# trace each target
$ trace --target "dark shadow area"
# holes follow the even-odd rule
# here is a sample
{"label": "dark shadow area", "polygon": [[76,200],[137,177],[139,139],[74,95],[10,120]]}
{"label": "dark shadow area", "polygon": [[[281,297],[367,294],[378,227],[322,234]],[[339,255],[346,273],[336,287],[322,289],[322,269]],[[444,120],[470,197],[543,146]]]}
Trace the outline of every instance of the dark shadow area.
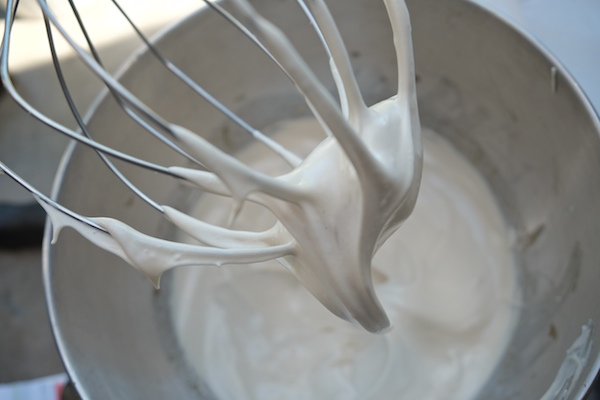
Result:
{"label": "dark shadow area", "polygon": [[0,250],[18,250],[28,248],[41,246],[43,237],[46,214],[42,207],[37,203],[34,202],[29,204],[0,204]]}

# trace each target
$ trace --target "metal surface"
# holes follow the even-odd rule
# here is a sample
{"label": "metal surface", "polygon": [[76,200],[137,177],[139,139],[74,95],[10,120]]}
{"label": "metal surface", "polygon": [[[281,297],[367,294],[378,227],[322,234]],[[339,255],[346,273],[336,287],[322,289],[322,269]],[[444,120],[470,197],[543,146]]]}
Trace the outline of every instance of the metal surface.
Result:
{"label": "metal surface", "polygon": [[[409,0],[412,15],[422,123],[451,140],[486,176],[514,230],[524,299],[514,306],[521,311],[521,321],[505,358],[480,397],[484,399],[537,399],[549,388],[569,348],[589,320],[600,321],[598,292],[600,249],[596,244],[600,226],[600,124],[586,100],[559,64],[511,27],[473,4],[457,0]],[[66,231],[56,246],[45,245],[45,275],[51,317],[61,354],[78,391],[87,399],[112,399],[205,398],[202,382],[187,369],[185,361],[173,338],[167,308],[169,284],[157,293],[145,278],[115,257],[96,248],[71,231]],[[308,110],[284,75],[237,31],[213,13],[203,11],[184,22],[160,39],[157,46],[174,62],[254,126],[260,129],[280,119],[309,114]],[[112,215],[148,233],[168,236],[172,229],[152,210],[116,180],[92,151],[74,146],[62,166],[55,194],[61,203],[87,215]],[[162,114],[210,138],[230,151],[244,145],[248,138],[168,73],[147,54],[141,54],[123,73],[121,82]],[[351,53],[358,80],[369,102],[390,96],[395,88],[395,66],[391,35],[382,3],[369,0],[349,0],[330,4]],[[90,117],[90,129],[104,143],[165,165],[181,162],[180,157],[142,133],[110,99],[100,100]],[[321,78],[333,88],[326,60],[317,39],[301,14],[282,2],[262,0],[254,2],[260,11],[284,28]],[[162,180],[150,172],[124,167],[127,175],[158,202],[174,201],[184,207],[190,200],[185,189],[169,178]],[[596,373],[599,335],[595,329],[591,358],[568,398],[581,399]]]}
{"label": "metal surface", "polygon": [[496,13],[504,15],[514,23],[532,35],[544,45],[551,53],[555,55],[583,88],[597,110],[600,110],[600,76],[597,72],[600,61],[600,26],[597,22],[600,14],[600,3],[592,0],[548,0],[542,1],[520,0],[472,0],[492,9]]}

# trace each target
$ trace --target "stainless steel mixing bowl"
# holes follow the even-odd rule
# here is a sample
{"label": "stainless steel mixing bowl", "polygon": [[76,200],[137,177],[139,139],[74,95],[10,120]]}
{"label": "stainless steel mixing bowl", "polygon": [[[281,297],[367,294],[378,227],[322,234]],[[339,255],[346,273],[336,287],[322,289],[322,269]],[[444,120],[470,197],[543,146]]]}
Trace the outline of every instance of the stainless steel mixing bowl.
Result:
{"label": "stainless steel mixing bowl", "polygon": [[[570,347],[579,336],[583,325],[600,321],[600,245],[600,123],[578,87],[556,60],[513,26],[464,0],[408,0],[412,16],[422,123],[448,138],[486,176],[515,234],[515,253],[519,262],[523,299],[513,306],[521,311],[520,322],[504,359],[481,394],[480,399],[538,399],[552,383]],[[168,314],[168,277],[163,290],[157,293],[147,279],[119,259],[94,247],[72,231],[65,231],[56,245],[45,244],[45,277],[52,324],[66,368],[84,399],[120,399],[209,398],[200,378],[188,369],[174,338]],[[213,13],[202,10],[161,37],[157,45],[173,61],[258,129],[279,119],[307,115],[309,111],[286,78],[240,33]],[[114,178],[91,151],[74,145],[65,158],[56,185],[55,195],[61,203],[87,215],[112,215],[148,233],[168,236],[173,229]],[[383,2],[371,0],[329,1],[348,46],[360,84],[369,103],[389,96],[395,88],[395,58]],[[170,75],[146,53],[141,53],[123,70],[122,82],[165,116],[208,137],[231,151],[244,145],[248,138]],[[130,122],[108,96],[101,97],[90,115],[90,129],[103,143],[166,165],[182,161]],[[302,15],[284,1],[255,0],[256,8],[285,29],[324,82],[332,82],[320,45]],[[191,201],[188,191],[178,183],[135,168],[125,167],[126,173],[159,203],[171,202],[184,207]],[[582,363],[581,373],[564,381],[565,399],[582,399],[598,370],[600,333],[593,329],[590,357]]]}

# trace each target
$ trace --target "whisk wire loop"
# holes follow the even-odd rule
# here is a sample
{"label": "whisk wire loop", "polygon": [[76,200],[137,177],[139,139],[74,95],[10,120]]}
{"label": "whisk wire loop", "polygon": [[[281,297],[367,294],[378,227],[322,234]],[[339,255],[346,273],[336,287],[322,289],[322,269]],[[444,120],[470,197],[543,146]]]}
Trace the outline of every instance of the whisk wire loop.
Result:
{"label": "whisk wire loop", "polygon": [[[61,89],[68,104],[69,108],[79,127],[85,136],[92,140],[92,136],[88,128],[76,106],[65,79],[60,62],[57,55],[51,26],[48,19],[44,15],[44,21],[53,63]],[[98,155],[115,176],[127,186],[134,193],[159,212],[164,212],[161,206],[155,202],[128,179],[125,176],[101,151],[95,150]],[[81,27],[83,27],[77,9],[72,0],[69,0],[72,8]],[[94,57],[98,57],[97,53],[94,48],[90,46]],[[86,29],[82,29],[83,33],[90,44]]]}

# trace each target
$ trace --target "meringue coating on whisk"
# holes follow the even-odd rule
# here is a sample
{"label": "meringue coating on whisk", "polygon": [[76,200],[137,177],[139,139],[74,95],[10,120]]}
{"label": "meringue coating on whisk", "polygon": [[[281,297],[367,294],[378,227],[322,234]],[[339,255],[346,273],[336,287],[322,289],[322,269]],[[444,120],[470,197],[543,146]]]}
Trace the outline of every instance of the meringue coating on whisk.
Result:
{"label": "meringue coating on whisk", "polygon": [[[163,273],[173,268],[186,265],[246,264],[275,259],[292,272],[313,295],[334,314],[375,333],[389,329],[389,321],[374,291],[371,275],[371,261],[376,251],[413,211],[421,180],[422,155],[409,17],[404,0],[384,0],[392,26],[398,65],[398,91],[396,95],[369,107],[365,105],[341,36],[324,0],[298,0],[319,34],[328,55],[340,98],[338,103],[319,81],[282,31],[258,14],[247,0],[231,0],[234,16],[216,3],[206,3],[233,23],[261,47],[291,79],[328,136],[303,160],[244,122],[162,56],[144,39],[150,50],[176,75],[222,112],[288,162],[292,171],[280,176],[271,176],[255,171],[215,146],[198,134],[164,119],[140,101],[104,70],[91,42],[89,54],[71,39],[43,0],[39,0],[48,28],[51,24],[69,41],[84,63],[104,81],[125,112],[150,132],[191,161],[197,167],[159,166],[124,154],[95,142],[73,105],[72,110],[84,134],[80,135],[49,119],[26,103],[17,93],[8,75],[8,60],[11,22],[8,15],[2,53],[2,79],[11,94],[36,117],[61,132],[95,149],[110,169],[136,193],[178,227],[201,243],[197,245],[179,243],[149,236],[116,219],[83,217],[60,206],[28,185],[19,176],[2,164],[0,168],[31,191],[50,216],[53,223],[55,241],[62,227],[71,227],[95,244],[115,254],[148,276],[157,287]],[[265,232],[248,232],[210,225],[172,207],[156,203],[123,176],[107,155],[183,180],[205,191],[232,198],[236,205],[231,217],[232,222],[246,200],[269,208],[278,221]],[[47,30],[52,44],[52,29]],[[55,60],[60,79],[60,64]],[[15,7],[9,0],[9,11]]]}

